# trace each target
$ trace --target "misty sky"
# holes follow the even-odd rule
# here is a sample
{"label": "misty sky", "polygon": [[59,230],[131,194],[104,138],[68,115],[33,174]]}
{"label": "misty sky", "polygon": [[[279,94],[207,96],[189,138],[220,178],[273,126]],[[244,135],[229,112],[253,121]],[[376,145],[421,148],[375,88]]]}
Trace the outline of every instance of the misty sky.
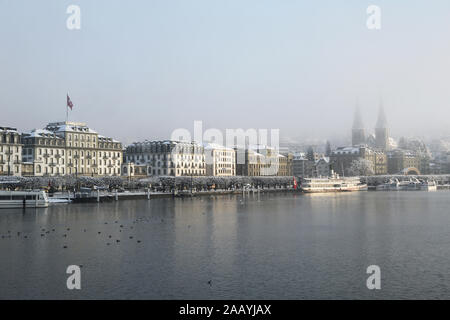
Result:
{"label": "misty sky", "polygon": [[[65,120],[65,95],[68,90],[75,106],[69,120],[83,121],[101,133],[129,143],[136,140],[168,138],[175,128],[192,129],[194,120],[203,120],[205,128],[279,128],[281,137],[301,138],[349,136],[355,104],[358,99],[366,128],[371,132],[375,125],[379,100],[383,99],[392,134],[414,136],[429,134],[440,136],[450,134],[450,0],[423,1],[331,0],[327,1],[271,0],[157,0],[138,1],[64,0],[40,1],[0,0],[0,125],[17,127],[21,132],[44,127],[47,122]],[[382,11],[382,29],[377,32],[366,28],[366,7],[371,4],[379,5]],[[71,3],[81,6],[81,30],[70,31],[66,27],[66,9]]]}

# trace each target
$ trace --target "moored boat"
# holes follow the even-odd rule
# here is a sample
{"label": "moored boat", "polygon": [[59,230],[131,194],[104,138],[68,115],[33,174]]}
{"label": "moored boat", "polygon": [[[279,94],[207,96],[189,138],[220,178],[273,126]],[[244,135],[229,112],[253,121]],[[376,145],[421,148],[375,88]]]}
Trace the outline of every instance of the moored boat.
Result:
{"label": "moored boat", "polygon": [[409,179],[408,181],[404,181],[400,182],[399,187],[400,190],[413,191],[420,190],[420,188],[421,182],[417,179]]}
{"label": "moored boat", "polygon": [[427,191],[436,191],[437,189],[437,183],[435,181],[431,180],[432,181],[423,181],[420,185],[420,190]]}
{"label": "moored boat", "polygon": [[338,174],[332,174],[332,176],[323,178],[303,178],[300,185],[300,190],[305,193],[333,192],[365,191],[368,189],[367,184],[362,184],[359,177],[340,178]]}
{"label": "moored boat", "polygon": [[410,178],[409,180],[401,181],[397,179],[390,179],[389,182],[377,185],[376,188],[377,191],[394,191],[398,190],[403,191],[415,191],[419,190],[428,191],[433,191],[437,190],[437,184],[434,180],[426,181],[422,181],[415,178]]}
{"label": "moored boat", "polygon": [[41,208],[48,207],[49,202],[45,191],[0,191],[0,209],[9,208]]}
{"label": "moored boat", "polygon": [[381,184],[376,186],[376,190],[379,191],[390,191],[399,190],[400,181],[399,183],[398,179],[390,179],[389,182]]}

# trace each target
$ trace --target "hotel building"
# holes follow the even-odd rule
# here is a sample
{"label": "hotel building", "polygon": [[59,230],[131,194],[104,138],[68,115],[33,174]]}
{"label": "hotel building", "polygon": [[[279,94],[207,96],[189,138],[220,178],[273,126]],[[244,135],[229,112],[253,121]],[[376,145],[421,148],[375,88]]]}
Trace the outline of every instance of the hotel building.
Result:
{"label": "hotel building", "polygon": [[235,146],[236,158],[236,171],[237,175],[248,176],[287,176],[292,175],[293,169],[292,170],[293,158],[293,154],[282,155],[274,148],[262,145],[256,145],[254,146],[249,146],[246,150]]}
{"label": "hotel building", "polygon": [[23,160],[24,162],[33,164],[33,176],[77,175],[94,176],[117,176],[121,174],[121,167],[123,155],[122,145],[119,141],[99,135],[97,132],[88,127],[85,123],[71,122],[57,122],[49,123],[44,130],[38,129],[22,136],[23,150]]}
{"label": "hotel building", "polygon": [[204,151],[204,147],[194,142],[186,142],[170,140],[156,141],[146,141],[142,142],[136,142],[126,147],[124,159],[126,163],[134,163],[134,165],[147,165],[151,167],[151,175],[160,176],[158,175],[177,176],[206,176],[206,167]]}

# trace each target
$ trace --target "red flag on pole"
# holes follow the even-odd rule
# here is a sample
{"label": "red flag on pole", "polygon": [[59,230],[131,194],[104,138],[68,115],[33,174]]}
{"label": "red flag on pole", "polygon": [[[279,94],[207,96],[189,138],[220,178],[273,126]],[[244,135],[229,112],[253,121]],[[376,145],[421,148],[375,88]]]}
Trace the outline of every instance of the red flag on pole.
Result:
{"label": "red flag on pole", "polygon": [[67,93],[67,107],[70,107],[71,111],[73,107],[73,104],[69,96],[68,95]]}
{"label": "red flag on pole", "polygon": [[293,180],[293,185],[295,191],[297,188],[297,181],[294,175]]}

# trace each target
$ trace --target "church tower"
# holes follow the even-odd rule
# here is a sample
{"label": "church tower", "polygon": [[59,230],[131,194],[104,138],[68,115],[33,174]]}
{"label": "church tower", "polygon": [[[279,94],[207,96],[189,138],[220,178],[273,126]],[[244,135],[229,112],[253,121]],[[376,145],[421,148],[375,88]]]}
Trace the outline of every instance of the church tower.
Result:
{"label": "church tower", "polygon": [[381,150],[385,151],[389,149],[389,132],[386,117],[383,106],[384,105],[380,104],[379,112],[375,130],[375,135],[376,147]]}
{"label": "church tower", "polygon": [[352,145],[354,146],[366,144],[366,139],[364,126],[362,120],[360,111],[359,106],[357,106],[355,111],[353,124],[352,129]]}

